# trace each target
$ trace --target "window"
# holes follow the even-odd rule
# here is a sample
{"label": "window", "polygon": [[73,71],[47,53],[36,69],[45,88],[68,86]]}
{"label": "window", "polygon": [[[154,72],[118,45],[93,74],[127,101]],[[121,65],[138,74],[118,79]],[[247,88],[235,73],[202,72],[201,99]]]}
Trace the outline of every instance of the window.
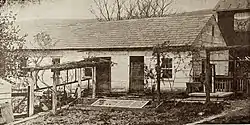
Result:
{"label": "window", "polygon": [[53,65],[61,64],[60,63],[60,58],[53,58],[52,61]]}
{"label": "window", "polygon": [[87,76],[91,77],[92,75],[92,68],[85,68],[85,76]]}
{"label": "window", "polygon": [[162,70],[162,74],[163,72],[162,77],[165,78],[172,78],[173,73],[171,72],[173,71],[172,60],[171,58],[163,58],[162,61],[162,68],[161,66]]}

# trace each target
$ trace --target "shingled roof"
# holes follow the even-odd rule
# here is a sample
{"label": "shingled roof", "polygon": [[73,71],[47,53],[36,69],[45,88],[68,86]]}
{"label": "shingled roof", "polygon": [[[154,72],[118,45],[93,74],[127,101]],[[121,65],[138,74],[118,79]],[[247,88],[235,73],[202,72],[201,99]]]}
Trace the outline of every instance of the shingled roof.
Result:
{"label": "shingled roof", "polygon": [[[52,49],[96,49],[109,48],[107,49],[116,48],[129,48],[148,47],[152,47],[160,43],[169,42],[173,46],[179,46],[189,44],[193,44],[198,35],[201,31],[210,18],[212,18],[212,14],[206,15],[183,15],[164,17],[142,19],[124,20],[120,21],[102,22],[87,23],[81,20],[74,20],[48,19],[25,21],[19,22],[20,28],[22,29],[22,33],[28,33],[28,41],[32,41],[35,34],[42,31],[46,32],[52,36],[53,40],[58,41],[56,45]],[[26,42],[26,49],[39,49],[39,47],[35,45],[30,46],[30,42]]]}
{"label": "shingled roof", "polygon": [[214,9],[216,11],[234,11],[249,10],[250,12],[250,0],[220,0],[217,4]]}

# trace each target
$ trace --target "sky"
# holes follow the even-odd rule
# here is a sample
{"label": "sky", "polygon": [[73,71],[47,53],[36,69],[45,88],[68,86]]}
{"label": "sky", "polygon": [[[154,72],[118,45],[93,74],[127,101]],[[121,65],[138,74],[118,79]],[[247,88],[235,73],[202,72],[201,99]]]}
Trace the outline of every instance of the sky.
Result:
{"label": "sky", "polygon": [[[94,6],[93,0],[54,0],[54,2],[50,1],[52,0],[46,0],[49,2],[45,2],[40,5],[32,5],[24,7],[17,6],[10,8],[6,9],[9,11],[12,11],[17,14],[17,20],[21,20],[40,19],[52,19],[56,18],[73,19],[88,19],[95,18],[95,16],[94,15],[90,13],[89,9],[93,6]],[[179,12],[191,11],[203,9],[211,9],[215,6],[218,1],[219,0],[175,0],[173,4],[172,5],[174,10],[176,10]]]}

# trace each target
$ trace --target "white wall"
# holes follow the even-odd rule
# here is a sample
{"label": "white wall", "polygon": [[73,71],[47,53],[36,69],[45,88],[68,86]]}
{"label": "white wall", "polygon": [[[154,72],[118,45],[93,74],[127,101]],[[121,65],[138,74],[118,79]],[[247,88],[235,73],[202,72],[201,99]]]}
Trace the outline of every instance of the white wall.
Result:
{"label": "white wall", "polygon": [[[129,57],[132,56],[144,56],[144,63],[151,68],[155,68],[156,60],[152,58],[154,57],[152,55],[152,51],[95,51],[83,52],[71,51],[67,50],[69,51],[55,51],[51,53],[48,57],[44,58],[43,62],[40,64],[44,65],[48,65],[52,64],[52,58],[56,57],[60,57],[61,63],[63,63],[73,61],[79,61],[83,59],[83,58],[92,57],[111,57],[111,61],[115,63],[115,64],[111,69],[111,86],[112,92],[124,92],[129,90],[129,66],[130,62]],[[186,86],[186,82],[190,81],[189,75],[190,76],[191,65],[189,65],[191,60],[191,56],[186,56],[189,54],[187,53],[180,53],[181,57],[182,58],[176,58],[180,55],[176,55],[172,53],[166,53],[166,57],[173,58],[173,63],[175,68],[182,69],[182,71],[175,72],[175,70],[173,70],[174,78],[172,79],[164,80],[164,81],[161,85],[162,90],[170,90],[170,83],[175,86],[172,87],[175,89],[180,89],[184,90]],[[44,74],[44,80],[47,84],[52,85],[52,73],[50,70],[46,70]],[[61,72],[62,80],[62,82],[66,80],[64,76],[66,76],[66,72]],[[39,83],[40,86],[45,87],[45,85],[41,83]],[[69,70],[69,74],[73,74],[74,72]],[[83,87],[86,87],[86,81],[83,85]],[[42,71],[40,71],[41,75]],[[151,84],[148,85],[151,86]]]}

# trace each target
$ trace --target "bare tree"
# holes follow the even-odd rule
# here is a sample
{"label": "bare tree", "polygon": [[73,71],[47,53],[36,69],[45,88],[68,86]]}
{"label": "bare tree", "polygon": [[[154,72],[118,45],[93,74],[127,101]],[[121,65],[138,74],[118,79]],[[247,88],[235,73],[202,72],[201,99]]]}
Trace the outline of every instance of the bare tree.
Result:
{"label": "bare tree", "polygon": [[[49,49],[50,49],[55,46],[56,42],[57,41],[53,41],[50,35],[45,32],[40,32],[34,36],[34,40],[31,42],[29,43],[31,44],[33,48],[38,48],[39,50],[40,51],[36,51],[28,50],[28,52],[26,52],[24,56],[25,56],[29,59],[30,63],[37,67],[41,66],[43,60],[51,54],[51,52],[46,50]],[[47,86],[48,86],[44,81],[43,76],[45,71],[43,70],[39,76],[39,72],[35,72],[36,79],[38,82],[38,80]],[[36,85],[37,87],[39,86],[37,85]]]}
{"label": "bare tree", "polygon": [[[29,56],[29,59],[31,60],[31,64],[32,62],[36,67],[40,66],[41,63],[44,59],[46,57],[50,54],[46,49],[50,49],[55,46],[56,42],[52,40],[51,36],[45,32],[41,32],[37,34],[34,37],[34,41],[31,42],[31,45],[35,48],[39,48],[40,50],[39,52],[35,52],[34,54]],[[41,51],[43,52],[40,52]]]}
{"label": "bare tree", "polygon": [[121,20],[126,19],[135,19],[144,18],[157,17],[161,17],[165,16],[170,13],[171,13],[171,4],[174,0],[112,0],[114,1],[108,0],[93,0],[95,4],[95,7],[91,7],[90,12],[95,15],[98,20],[101,21]]}

